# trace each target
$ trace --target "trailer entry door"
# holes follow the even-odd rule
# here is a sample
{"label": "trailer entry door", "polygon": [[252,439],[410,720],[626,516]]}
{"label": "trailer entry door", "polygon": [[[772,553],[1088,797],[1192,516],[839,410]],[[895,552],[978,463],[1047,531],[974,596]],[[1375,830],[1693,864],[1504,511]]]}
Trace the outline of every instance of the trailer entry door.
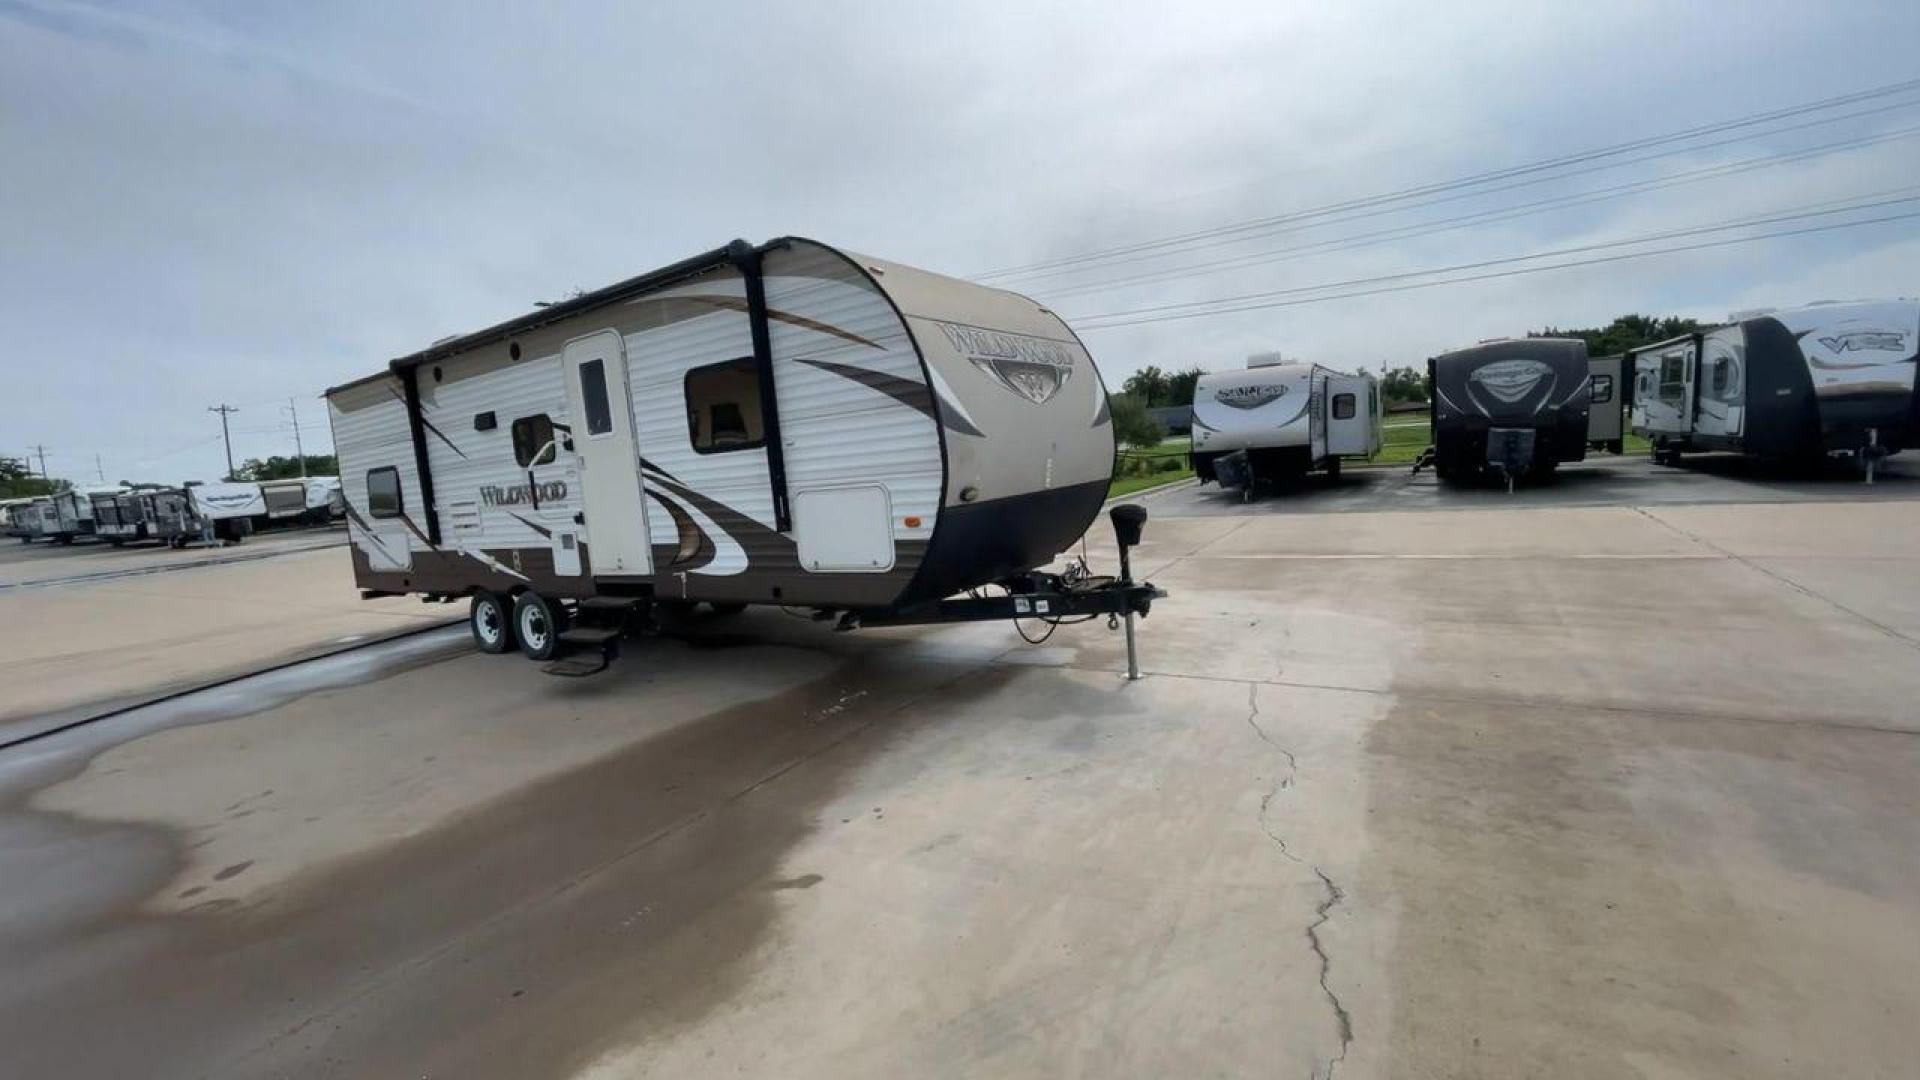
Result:
{"label": "trailer entry door", "polygon": [[1367,456],[1372,452],[1371,439],[1378,423],[1375,401],[1371,392],[1370,380],[1364,377],[1346,377],[1336,376],[1327,378],[1327,418],[1325,451],[1328,455]]}
{"label": "trailer entry door", "polygon": [[589,565],[594,575],[645,576],[653,571],[641,473],[632,419],[624,343],[617,331],[604,330],[567,343],[563,356],[571,418],[571,439],[579,461]]}

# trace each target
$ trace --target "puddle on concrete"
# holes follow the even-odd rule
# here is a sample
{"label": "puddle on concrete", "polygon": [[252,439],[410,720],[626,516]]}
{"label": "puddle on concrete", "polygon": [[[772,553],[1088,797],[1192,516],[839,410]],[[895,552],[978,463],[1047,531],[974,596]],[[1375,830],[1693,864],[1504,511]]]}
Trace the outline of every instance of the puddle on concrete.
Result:
{"label": "puddle on concrete", "polygon": [[[878,649],[849,656],[829,674],[761,700],[678,724],[582,767],[536,782],[443,826],[306,874],[259,905],[205,906],[167,917],[138,910],[144,896],[174,875],[186,839],[156,828],[77,822],[54,815],[12,813],[0,821],[73,833],[59,857],[76,875],[53,883],[39,899],[48,906],[77,895],[106,898],[84,918],[43,919],[30,937],[0,934],[0,963],[10,974],[0,993],[0,1075],[149,1073],[157,1061],[183,1075],[336,1071],[344,1075],[560,1076],[604,1050],[694,1021],[737,992],[785,899],[822,883],[781,865],[881,739],[853,737],[965,670],[965,681],[939,690],[944,700],[993,692],[1017,674],[901,662]],[[466,648],[459,627],[195,694],[29,746],[0,776],[14,805],[108,747],[164,728],[241,717],[317,691],[336,690],[340,709],[399,707],[350,688]],[[605,704],[583,695],[580,707],[633,707],[615,694]],[[244,875],[245,859],[220,872]]]}

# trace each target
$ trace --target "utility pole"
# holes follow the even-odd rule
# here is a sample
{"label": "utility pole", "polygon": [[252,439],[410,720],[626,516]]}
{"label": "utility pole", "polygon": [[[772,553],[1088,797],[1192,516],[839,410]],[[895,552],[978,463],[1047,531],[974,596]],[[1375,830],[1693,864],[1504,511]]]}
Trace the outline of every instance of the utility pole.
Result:
{"label": "utility pole", "polygon": [[100,453],[96,453],[96,471],[100,483],[104,485],[104,471]]}
{"label": "utility pole", "polygon": [[240,411],[236,408],[223,404],[213,407],[209,407],[208,411],[215,412],[220,414],[228,468],[226,478],[229,482],[234,479],[234,468],[232,458],[228,419],[229,414]]}
{"label": "utility pole", "polygon": [[50,480],[45,460],[45,449],[44,445],[37,445],[31,449],[38,455],[40,466],[40,475],[42,480]]}
{"label": "utility pole", "polygon": [[290,397],[287,409],[291,416],[296,444],[296,453],[299,463],[300,475],[303,480],[307,478],[307,469],[301,437],[297,411],[296,399]]}

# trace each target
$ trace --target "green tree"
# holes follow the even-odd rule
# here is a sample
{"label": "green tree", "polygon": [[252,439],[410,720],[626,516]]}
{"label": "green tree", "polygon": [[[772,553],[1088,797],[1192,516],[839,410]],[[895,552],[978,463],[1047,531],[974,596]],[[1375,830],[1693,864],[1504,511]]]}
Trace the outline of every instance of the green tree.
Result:
{"label": "green tree", "polygon": [[[235,471],[234,479],[244,481],[257,481],[296,478],[302,476],[301,459],[295,456],[272,455],[263,460],[255,458],[245,460]],[[305,474],[311,476],[333,476],[339,474],[336,455],[305,455]]]}
{"label": "green tree", "polygon": [[1190,406],[1193,401],[1195,387],[1198,379],[1204,372],[1199,366],[1193,366],[1168,376],[1168,388],[1165,401],[1150,402],[1149,405]]}
{"label": "green tree", "polygon": [[1131,374],[1122,384],[1122,393],[1136,399],[1143,407],[1163,404],[1169,392],[1169,379],[1166,373],[1156,366],[1148,365]]}
{"label": "green tree", "polygon": [[1164,437],[1164,428],[1146,412],[1147,406],[1140,398],[1131,394],[1109,395],[1109,407],[1117,440],[1123,444],[1138,447],[1156,446]]}
{"label": "green tree", "polygon": [[1618,317],[1605,327],[1577,329],[1552,327],[1528,333],[1530,337],[1572,337],[1585,341],[1590,355],[1599,356],[1614,354],[1700,330],[1703,326],[1695,319],[1679,317],[1661,317],[1630,314]]}
{"label": "green tree", "polygon": [[53,494],[71,488],[70,482],[59,479],[49,479],[35,476],[24,461],[13,458],[0,458],[0,498],[30,498]]}
{"label": "green tree", "polygon": [[1381,393],[1385,402],[1392,404],[1403,402],[1423,402],[1428,400],[1425,373],[1409,366],[1386,369],[1381,378]]}

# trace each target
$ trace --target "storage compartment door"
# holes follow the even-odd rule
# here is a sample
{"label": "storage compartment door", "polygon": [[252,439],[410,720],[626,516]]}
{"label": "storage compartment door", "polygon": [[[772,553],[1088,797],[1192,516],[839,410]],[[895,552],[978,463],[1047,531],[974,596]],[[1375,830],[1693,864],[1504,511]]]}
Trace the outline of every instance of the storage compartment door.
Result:
{"label": "storage compartment door", "polygon": [[811,489],[795,493],[792,501],[794,532],[800,566],[812,572],[879,573],[892,569],[894,562],[894,541],[890,500],[886,487],[876,484]]}

